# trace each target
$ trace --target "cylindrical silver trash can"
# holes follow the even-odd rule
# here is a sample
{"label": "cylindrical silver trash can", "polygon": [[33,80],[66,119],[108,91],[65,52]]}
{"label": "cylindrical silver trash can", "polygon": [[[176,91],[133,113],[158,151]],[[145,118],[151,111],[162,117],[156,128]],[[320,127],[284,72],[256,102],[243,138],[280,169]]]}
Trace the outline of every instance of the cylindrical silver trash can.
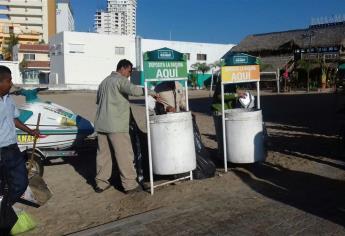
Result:
{"label": "cylindrical silver trash can", "polygon": [[238,109],[231,109],[225,111],[225,126],[227,146],[227,161],[234,163],[252,163],[265,160],[266,156],[264,144],[264,137],[262,117],[262,110]]}
{"label": "cylindrical silver trash can", "polygon": [[151,144],[153,173],[160,175],[168,175],[184,173],[194,170],[196,167],[196,158],[194,142],[192,118],[191,112],[181,112],[177,113],[170,113],[162,115],[151,116],[150,119]]}

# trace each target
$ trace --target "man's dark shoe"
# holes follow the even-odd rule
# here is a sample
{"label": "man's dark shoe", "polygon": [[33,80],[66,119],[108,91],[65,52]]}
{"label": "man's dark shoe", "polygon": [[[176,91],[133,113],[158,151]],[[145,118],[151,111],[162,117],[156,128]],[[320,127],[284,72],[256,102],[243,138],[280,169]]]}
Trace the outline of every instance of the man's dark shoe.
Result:
{"label": "man's dark shoe", "polygon": [[104,190],[97,186],[95,188],[94,186],[94,190],[96,193],[100,193],[104,191]]}
{"label": "man's dark shoe", "polygon": [[128,190],[124,190],[124,193],[127,194],[131,194],[143,191],[142,187],[140,185],[136,187],[136,188]]}
{"label": "man's dark shoe", "polygon": [[97,193],[101,193],[110,188],[112,186],[110,185],[109,185],[104,188],[100,188],[99,186],[95,186],[94,189],[95,192]]}
{"label": "man's dark shoe", "polygon": [[144,192],[145,191],[150,190],[151,186],[150,187],[150,183],[140,183],[140,185]]}

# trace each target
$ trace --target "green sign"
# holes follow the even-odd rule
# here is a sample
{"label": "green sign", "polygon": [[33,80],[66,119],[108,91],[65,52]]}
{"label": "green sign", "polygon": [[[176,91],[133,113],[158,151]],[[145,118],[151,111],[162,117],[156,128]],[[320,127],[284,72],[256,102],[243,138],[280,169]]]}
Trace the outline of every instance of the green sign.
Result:
{"label": "green sign", "polygon": [[247,65],[255,65],[260,64],[259,58],[257,58],[257,57],[242,53],[230,53],[224,57],[224,62],[226,66],[230,66]]}
{"label": "green sign", "polygon": [[146,80],[151,79],[157,79],[162,80],[167,79],[184,78],[188,76],[187,71],[187,66],[186,62],[180,61],[144,61],[144,75]]}
{"label": "green sign", "polygon": [[188,74],[187,73],[187,64],[185,56],[183,54],[168,48],[164,48],[153,51],[149,51],[144,54],[144,74],[145,80],[168,80],[182,78],[187,78]]}

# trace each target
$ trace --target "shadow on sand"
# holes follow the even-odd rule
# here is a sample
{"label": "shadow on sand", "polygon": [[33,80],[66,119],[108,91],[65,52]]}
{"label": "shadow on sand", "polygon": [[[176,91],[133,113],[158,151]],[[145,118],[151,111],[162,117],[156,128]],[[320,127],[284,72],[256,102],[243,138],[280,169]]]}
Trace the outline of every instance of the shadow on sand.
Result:
{"label": "shadow on sand", "polygon": [[291,206],[306,212],[333,222],[343,226],[345,226],[345,201],[344,203],[345,194],[344,181],[329,178],[309,173],[287,169],[283,167],[273,165],[269,163],[263,163],[265,164],[245,165],[231,170],[244,181],[251,188],[264,196]]}
{"label": "shadow on sand", "polygon": [[[311,163],[327,165],[338,169],[326,168],[321,168],[320,174],[293,170],[267,162],[262,164],[242,165],[237,165],[232,171],[254,190],[266,197],[283,203],[340,225],[345,226],[345,193],[344,182],[340,176],[344,176],[345,167],[341,153],[343,149],[338,134],[343,121],[336,112],[344,105],[344,97],[334,94],[308,94],[298,95],[262,96],[263,117],[268,129],[268,151],[280,153],[310,161]],[[335,173],[323,172],[321,170],[334,171],[339,179],[329,178]]]}

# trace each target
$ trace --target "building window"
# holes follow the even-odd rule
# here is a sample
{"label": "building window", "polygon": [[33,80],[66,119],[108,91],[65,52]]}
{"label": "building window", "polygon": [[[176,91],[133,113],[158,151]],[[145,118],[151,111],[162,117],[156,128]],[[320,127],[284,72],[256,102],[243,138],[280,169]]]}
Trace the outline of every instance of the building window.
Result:
{"label": "building window", "polygon": [[197,54],[197,60],[204,61],[208,60],[207,59],[207,55],[205,54]]}
{"label": "building window", "polygon": [[124,55],[125,53],[125,48],[123,47],[115,47],[115,54],[118,55]]}
{"label": "building window", "polygon": [[29,53],[28,54],[24,54],[24,60],[29,61],[35,60],[35,54]]}
{"label": "building window", "polygon": [[189,60],[190,60],[190,53],[185,53],[186,59]]}
{"label": "building window", "polygon": [[84,44],[69,44],[69,53],[84,53]]}

